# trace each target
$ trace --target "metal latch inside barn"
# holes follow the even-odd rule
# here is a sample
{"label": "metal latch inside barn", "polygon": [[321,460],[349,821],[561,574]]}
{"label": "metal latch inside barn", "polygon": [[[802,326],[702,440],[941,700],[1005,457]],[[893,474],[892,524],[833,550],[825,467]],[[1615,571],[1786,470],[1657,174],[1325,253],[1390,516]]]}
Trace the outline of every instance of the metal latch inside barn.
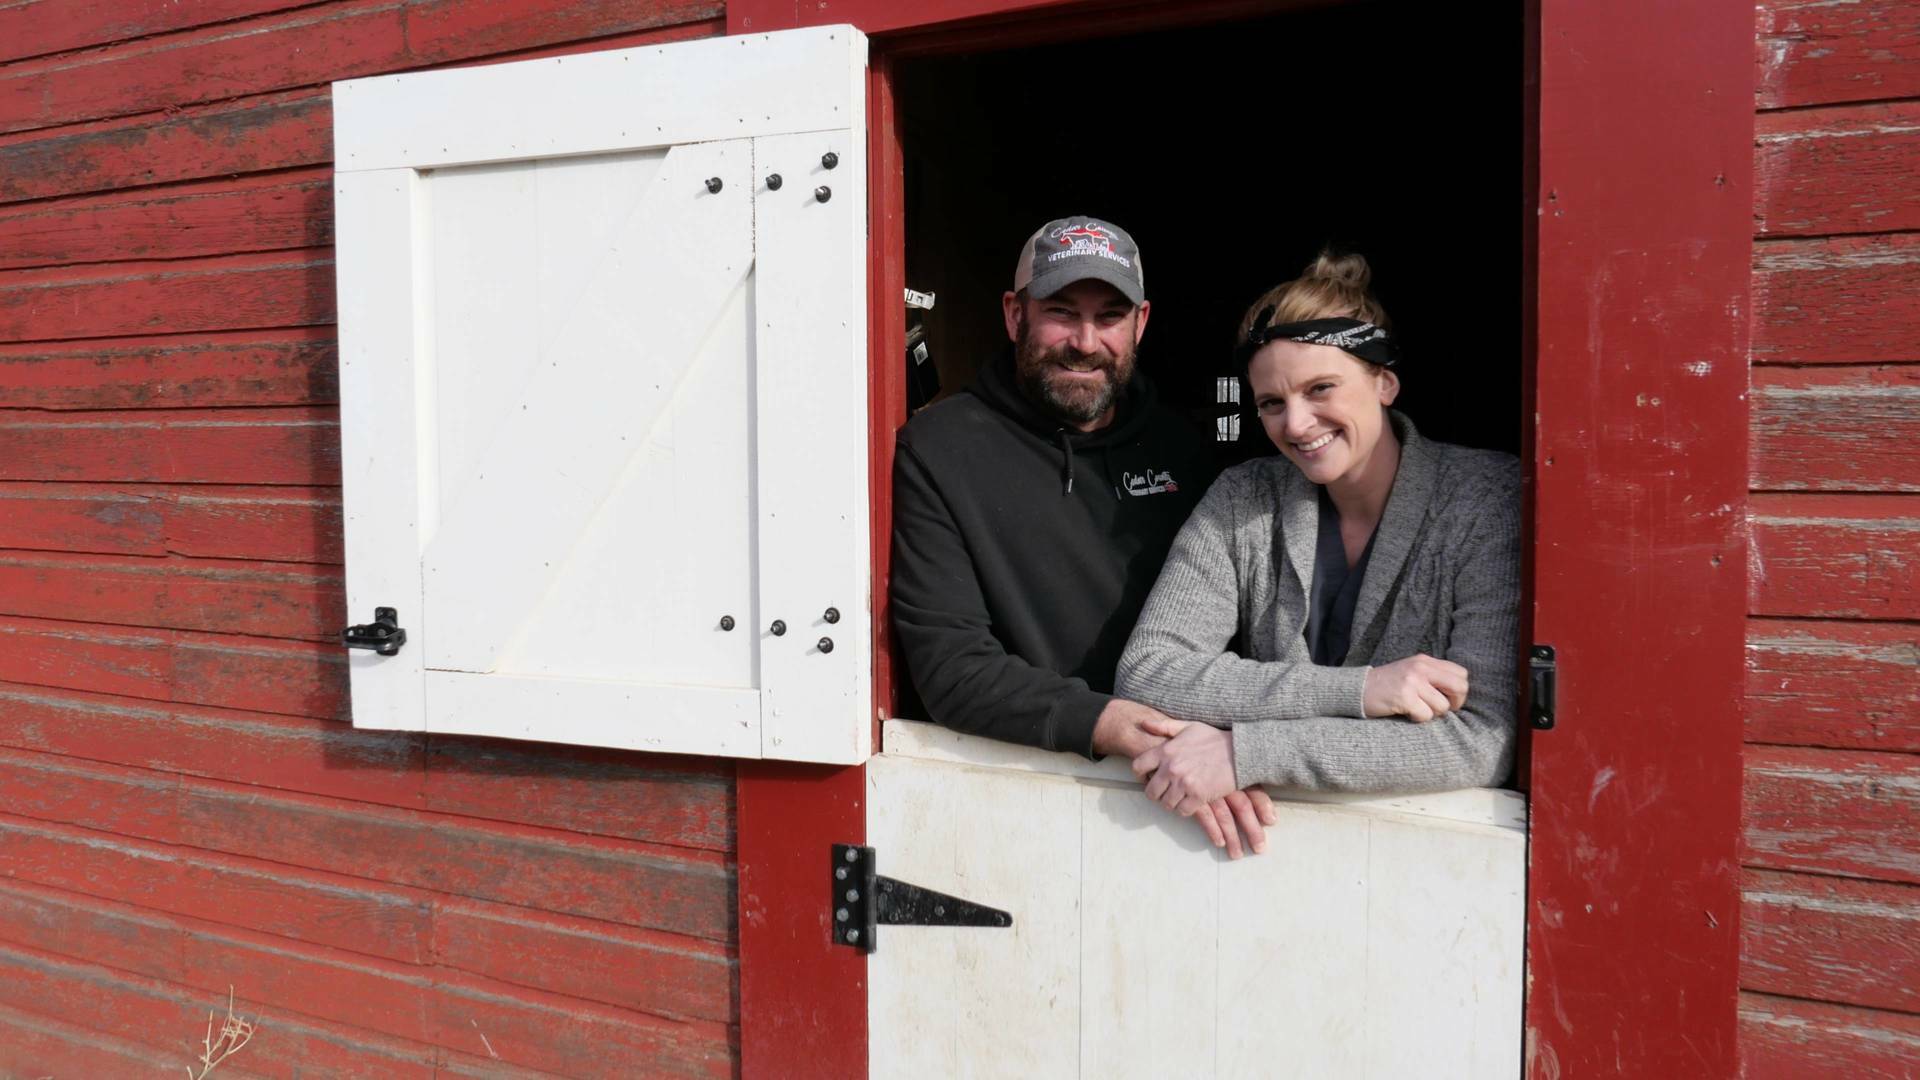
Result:
{"label": "metal latch inside barn", "polygon": [[876,925],[1011,927],[1010,913],[877,874],[874,848],[836,843],[832,848],[830,907],[834,915],[833,941],[871,954],[875,949]]}

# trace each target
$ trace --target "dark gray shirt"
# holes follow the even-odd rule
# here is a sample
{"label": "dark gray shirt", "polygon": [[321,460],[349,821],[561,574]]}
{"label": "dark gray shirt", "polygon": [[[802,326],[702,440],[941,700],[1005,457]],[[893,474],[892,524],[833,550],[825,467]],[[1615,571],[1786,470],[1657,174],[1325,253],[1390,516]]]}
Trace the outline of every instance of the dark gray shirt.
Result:
{"label": "dark gray shirt", "polygon": [[1358,560],[1349,569],[1342,535],[1339,511],[1323,486],[1318,491],[1319,516],[1316,554],[1308,620],[1304,631],[1313,664],[1325,666],[1342,666],[1349,650],[1352,623],[1357,602],[1378,529],[1371,535]]}

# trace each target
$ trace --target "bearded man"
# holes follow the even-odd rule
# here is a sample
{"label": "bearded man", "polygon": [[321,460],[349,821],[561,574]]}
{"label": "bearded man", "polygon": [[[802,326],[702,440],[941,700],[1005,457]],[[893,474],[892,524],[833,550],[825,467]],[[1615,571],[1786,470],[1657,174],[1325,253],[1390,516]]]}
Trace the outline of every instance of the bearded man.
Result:
{"label": "bearded man", "polygon": [[[1081,216],[1050,221],[1026,241],[1002,307],[1012,348],[984,368],[970,388],[919,413],[899,432],[894,481],[891,613],[912,681],[931,719],[956,730],[1057,751],[1135,757],[1162,740],[1141,727],[1162,713],[1112,695],[1116,664],[1179,528],[1212,479],[1208,435],[1159,402],[1150,383],[1136,369],[1137,349],[1150,315],[1139,251],[1127,232],[1103,220]],[[1233,794],[1199,817],[1216,844],[1239,854],[1235,820],[1257,851],[1265,845],[1259,819],[1272,814],[1264,795]]]}

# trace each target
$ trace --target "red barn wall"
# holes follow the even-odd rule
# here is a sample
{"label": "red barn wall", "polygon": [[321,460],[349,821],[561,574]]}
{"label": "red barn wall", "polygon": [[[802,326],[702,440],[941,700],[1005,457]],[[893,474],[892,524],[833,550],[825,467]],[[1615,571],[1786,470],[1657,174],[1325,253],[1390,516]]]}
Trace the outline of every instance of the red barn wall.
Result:
{"label": "red barn wall", "polygon": [[1920,246],[1920,7],[1909,0],[1764,0],[1758,5],[1755,247],[1751,389],[1752,552],[1749,609],[1741,1034],[1743,1070],[1748,1078],[1912,1077],[1920,1073]]}
{"label": "red barn wall", "polygon": [[732,768],[724,763],[350,729],[342,650],[326,643],[347,621],[342,584],[330,177],[329,80],[425,67],[707,36],[724,30],[718,0],[26,0],[0,6],[0,1077],[163,1075],[188,1063],[229,987],[259,1032],[222,1070],[252,1075],[502,1076],[506,1065],[578,1076],[730,1075],[736,1046]]}

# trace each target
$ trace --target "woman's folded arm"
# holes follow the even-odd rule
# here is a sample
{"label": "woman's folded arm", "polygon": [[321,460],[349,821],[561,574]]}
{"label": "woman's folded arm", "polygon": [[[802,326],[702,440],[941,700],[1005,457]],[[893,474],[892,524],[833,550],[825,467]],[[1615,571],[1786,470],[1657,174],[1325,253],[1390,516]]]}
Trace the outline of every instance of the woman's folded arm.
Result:
{"label": "woman's folded arm", "polygon": [[1366,667],[1324,667],[1306,663],[1260,662],[1226,651],[1239,626],[1241,584],[1234,544],[1237,506],[1246,495],[1236,490],[1250,482],[1246,472],[1229,472],[1211,487],[1179,533],[1119,664],[1116,691],[1120,696],[1145,703],[1177,718],[1220,724],[1330,716],[1362,717]]}

